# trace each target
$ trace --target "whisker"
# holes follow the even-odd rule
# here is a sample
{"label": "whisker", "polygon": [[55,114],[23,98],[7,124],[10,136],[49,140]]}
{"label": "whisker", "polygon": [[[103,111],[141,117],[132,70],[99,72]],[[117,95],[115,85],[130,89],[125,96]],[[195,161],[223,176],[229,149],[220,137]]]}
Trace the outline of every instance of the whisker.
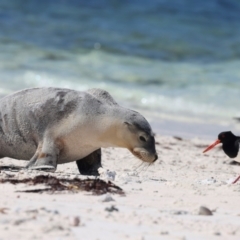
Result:
{"label": "whisker", "polygon": [[151,164],[152,163],[147,163],[149,164],[145,164],[145,168],[144,171],[148,171],[147,170]]}
{"label": "whisker", "polygon": [[141,166],[142,166],[142,168],[138,170],[141,170],[137,173],[139,173],[143,171],[145,172],[148,167],[147,163],[145,162],[143,162]]}
{"label": "whisker", "polygon": [[138,169],[139,171],[139,169],[144,163],[145,162],[140,162],[140,164],[139,165],[135,167],[134,171],[138,172],[137,171]]}

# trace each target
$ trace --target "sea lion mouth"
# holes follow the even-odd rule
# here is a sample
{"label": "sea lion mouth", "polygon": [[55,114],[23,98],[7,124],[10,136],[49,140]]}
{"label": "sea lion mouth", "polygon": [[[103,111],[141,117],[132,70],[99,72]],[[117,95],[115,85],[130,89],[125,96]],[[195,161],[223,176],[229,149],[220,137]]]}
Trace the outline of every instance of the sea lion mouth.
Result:
{"label": "sea lion mouth", "polygon": [[144,161],[141,154],[139,152],[131,151],[133,155],[140,159],[140,160]]}
{"label": "sea lion mouth", "polygon": [[152,163],[156,160],[156,156],[155,158],[156,155],[154,155],[154,157],[146,151],[142,149],[136,148],[132,150],[130,150],[134,156],[135,156],[141,160],[145,162]]}

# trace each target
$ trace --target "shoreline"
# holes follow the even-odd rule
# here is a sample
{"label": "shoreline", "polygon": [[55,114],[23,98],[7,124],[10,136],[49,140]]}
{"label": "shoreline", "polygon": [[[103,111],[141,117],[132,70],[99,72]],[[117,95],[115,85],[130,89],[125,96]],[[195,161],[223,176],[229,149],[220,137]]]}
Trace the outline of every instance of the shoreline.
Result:
{"label": "shoreline", "polygon": [[160,135],[167,136],[177,136],[181,137],[185,139],[197,138],[204,139],[213,140],[217,137],[220,132],[227,131],[231,131],[237,135],[240,134],[240,122],[238,123],[233,120],[226,122],[214,123],[206,121],[206,123],[190,121],[184,121],[168,119],[158,119],[154,118],[149,121],[151,126],[152,126],[153,132]]}

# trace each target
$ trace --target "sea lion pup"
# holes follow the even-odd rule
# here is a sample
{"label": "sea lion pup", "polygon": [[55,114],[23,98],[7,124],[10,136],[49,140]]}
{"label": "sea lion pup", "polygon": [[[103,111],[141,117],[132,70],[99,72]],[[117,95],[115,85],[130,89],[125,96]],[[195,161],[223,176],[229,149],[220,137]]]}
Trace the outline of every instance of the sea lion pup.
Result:
{"label": "sea lion pup", "polygon": [[55,171],[58,164],[77,161],[80,173],[96,175],[97,168],[101,166],[101,148],[108,147],[120,147],[129,149],[135,156],[145,162],[152,163],[157,159],[154,137],[150,125],[143,116],[136,112],[122,107],[118,105],[108,92],[98,89],[92,89],[87,92],[82,92],[68,89],[52,88],[34,88],[20,91],[0,99],[0,158],[7,157],[16,159],[29,160],[27,168],[44,170],[49,171]]}
{"label": "sea lion pup", "polygon": [[[99,176],[98,170],[101,166],[102,168],[101,161],[101,148],[97,150],[90,154],[86,157],[76,161],[79,171],[82,175],[88,175]],[[86,91],[91,94],[96,98],[102,101],[102,102],[111,106],[114,105],[118,105],[117,103],[107,91],[101,89],[93,88]]]}

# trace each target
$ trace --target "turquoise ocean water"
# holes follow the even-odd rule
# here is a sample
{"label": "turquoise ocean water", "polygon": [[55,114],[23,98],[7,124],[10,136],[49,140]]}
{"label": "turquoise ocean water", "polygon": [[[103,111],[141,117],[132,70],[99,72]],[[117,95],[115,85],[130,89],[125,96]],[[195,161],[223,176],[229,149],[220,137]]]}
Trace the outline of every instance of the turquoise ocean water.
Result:
{"label": "turquoise ocean water", "polygon": [[[189,131],[197,134],[214,133],[219,129],[240,127],[240,123],[234,122],[233,117],[240,117],[240,0],[208,0],[203,1],[189,0],[115,1],[107,0],[103,1],[51,0],[0,0],[0,97],[21,89],[41,86],[51,86],[64,87],[82,90],[94,87],[99,87],[108,90],[120,104],[137,110],[145,115],[157,130],[164,132],[172,131],[181,132]],[[216,129],[215,124],[221,126]]]}

